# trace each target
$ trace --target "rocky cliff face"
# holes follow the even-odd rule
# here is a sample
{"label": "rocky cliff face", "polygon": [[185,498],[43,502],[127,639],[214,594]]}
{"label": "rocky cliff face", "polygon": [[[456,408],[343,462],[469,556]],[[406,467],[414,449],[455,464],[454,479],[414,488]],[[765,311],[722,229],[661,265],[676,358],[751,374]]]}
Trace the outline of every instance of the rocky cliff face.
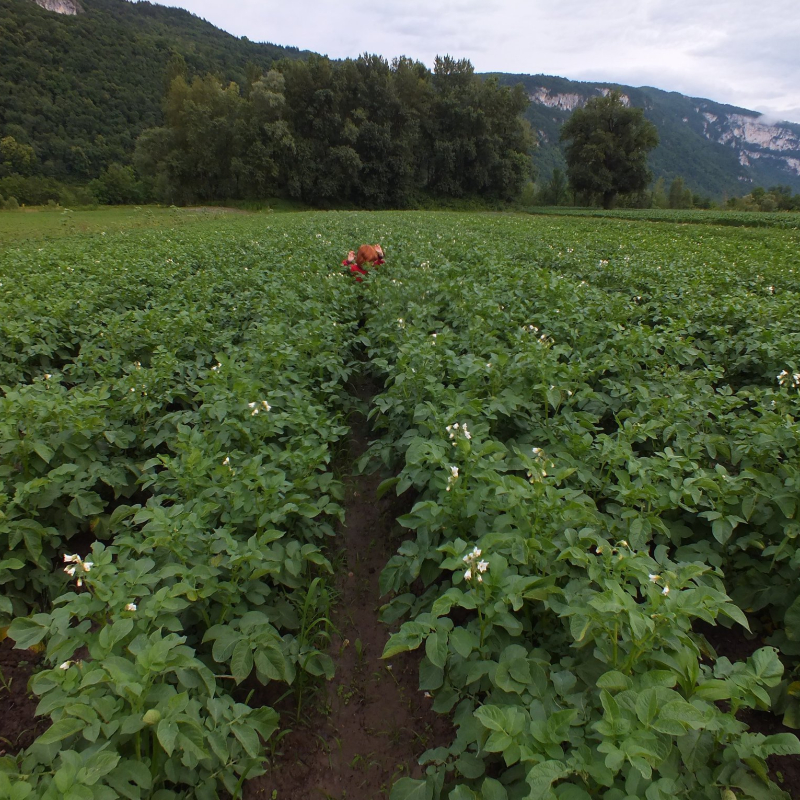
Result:
{"label": "rocky cliff face", "polygon": [[85,11],[77,0],[33,0],[36,4],[45,9],[57,13],[67,15],[76,15]]}
{"label": "rocky cliff face", "polygon": [[735,151],[740,164],[749,168],[757,159],[767,159],[793,175],[800,176],[800,135],[795,127],[785,123],[770,123],[762,120],[758,114],[749,115],[738,113],[719,114],[706,111],[701,105],[695,108],[703,121],[703,135],[710,140],[729,147]]}
{"label": "rocky cliff face", "polygon": [[[538,87],[529,93],[529,99],[533,102],[551,108],[555,108],[566,111],[572,111],[576,108],[583,107],[592,96],[607,95],[611,90],[607,88],[603,89],[598,89],[590,95],[575,93],[554,93],[545,87]],[[622,101],[625,106],[630,106],[630,98],[623,94],[621,97]]]}

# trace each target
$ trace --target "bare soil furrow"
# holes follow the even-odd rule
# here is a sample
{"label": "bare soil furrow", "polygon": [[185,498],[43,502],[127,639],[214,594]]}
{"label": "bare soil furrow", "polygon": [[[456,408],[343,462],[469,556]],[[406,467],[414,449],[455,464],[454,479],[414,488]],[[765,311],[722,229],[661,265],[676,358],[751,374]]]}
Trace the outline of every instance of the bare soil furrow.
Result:
{"label": "bare soil furrow", "polygon": [[[398,501],[391,495],[376,501],[376,490],[381,478],[379,474],[346,476],[346,521],[338,541],[336,586],[339,594],[333,620],[336,630],[329,651],[336,664],[336,677],[319,689],[289,734],[282,741],[268,774],[248,782],[245,798],[362,800],[389,796],[392,784],[403,775],[420,776],[419,757],[426,749],[448,740],[449,723],[430,709],[432,700],[418,689],[418,656],[410,654],[387,661],[380,659],[388,634],[387,626],[379,621],[379,574],[399,543],[396,521]],[[349,461],[353,466],[369,445],[369,424],[361,410],[352,413]],[[366,381],[352,387],[356,399],[364,404],[377,390]]]}

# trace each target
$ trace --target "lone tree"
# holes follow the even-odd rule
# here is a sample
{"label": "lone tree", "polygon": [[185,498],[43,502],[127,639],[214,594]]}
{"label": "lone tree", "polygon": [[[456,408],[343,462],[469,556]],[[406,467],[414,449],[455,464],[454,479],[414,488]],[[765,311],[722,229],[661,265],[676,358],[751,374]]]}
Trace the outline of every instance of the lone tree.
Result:
{"label": "lone tree", "polygon": [[573,189],[578,193],[601,199],[604,208],[612,207],[617,195],[640,191],[646,188],[653,175],[647,167],[647,153],[657,145],[659,140],[656,127],[644,117],[642,108],[625,107],[619,91],[612,91],[606,96],[593,98],[582,108],[576,109],[561,129],[561,140],[567,142],[565,149],[568,178]]}

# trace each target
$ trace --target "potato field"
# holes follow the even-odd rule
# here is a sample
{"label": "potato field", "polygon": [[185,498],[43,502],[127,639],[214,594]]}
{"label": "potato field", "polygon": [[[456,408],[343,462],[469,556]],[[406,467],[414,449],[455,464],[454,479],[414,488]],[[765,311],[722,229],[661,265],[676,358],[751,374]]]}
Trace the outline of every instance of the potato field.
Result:
{"label": "potato field", "polygon": [[[0,629],[15,648],[39,658],[28,683],[37,704],[38,736],[23,747],[6,739],[0,759],[0,798],[81,800],[270,797],[247,789],[293,757],[280,740],[341,668],[332,613],[347,535],[344,486],[350,475],[381,475],[369,504],[392,497],[399,508],[376,594],[362,603],[380,609],[385,665],[414,652],[418,693],[449,725],[447,735],[427,743],[382,791],[393,800],[763,800],[799,796],[800,660],[800,238],[796,218],[735,215],[735,226],[681,212],[652,218],[401,212],[318,212],[222,216],[159,227],[16,241],[0,249]],[[357,382],[376,387],[368,399],[369,447],[345,467]],[[364,242],[381,242],[387,261],[357,284],[340,264],[346,252]]]}

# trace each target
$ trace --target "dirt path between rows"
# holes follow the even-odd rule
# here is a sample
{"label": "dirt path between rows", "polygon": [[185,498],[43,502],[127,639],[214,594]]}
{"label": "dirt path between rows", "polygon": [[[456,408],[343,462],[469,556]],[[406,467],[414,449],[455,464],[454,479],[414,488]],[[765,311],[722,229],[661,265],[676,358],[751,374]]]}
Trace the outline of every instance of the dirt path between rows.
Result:
{"label": "dirt path between rows", "polygon": [[35,717],[34,713],[38,702],[28,691],[28,680],[40,661],[40,656],[28,650],[13,650],[13,640],[5,639],[0,642],[0,710],[0,756],[13,755],[29,746],[49,725],[49,720]]}
{"label": "dirt path between rows", "polygon": [[[375,501],[380,474],[368,476],[346,477],[345,525],[340,534],[340,572],[336,580],[340,594],[333,621],[340,634],[333,637],[330,653],[336,664],[336,677],[322,688],[301,715],[301,720],[282,741],[272,769],[265,775],[247,782],[244,800],[314,800],[370,800],[389,796],[392,784],[403,775],[421,776],[418,758],[428,748],[450,742],[450,723],[431,709],[432,700],[418,690],[418,654],[395,658],[389,663],[380,659],[388,634],[387,626],[377,620],[380,604],[378,583],[380,572],[397,547],[398,539],[392,539],[398,502],[392,493],[380,501]],[[350,463],[354,464],[369,446],[369,425],[360,410],[351,415]],[[365,405],[376,389],[365,381],[354,387],[355,397]]]}

